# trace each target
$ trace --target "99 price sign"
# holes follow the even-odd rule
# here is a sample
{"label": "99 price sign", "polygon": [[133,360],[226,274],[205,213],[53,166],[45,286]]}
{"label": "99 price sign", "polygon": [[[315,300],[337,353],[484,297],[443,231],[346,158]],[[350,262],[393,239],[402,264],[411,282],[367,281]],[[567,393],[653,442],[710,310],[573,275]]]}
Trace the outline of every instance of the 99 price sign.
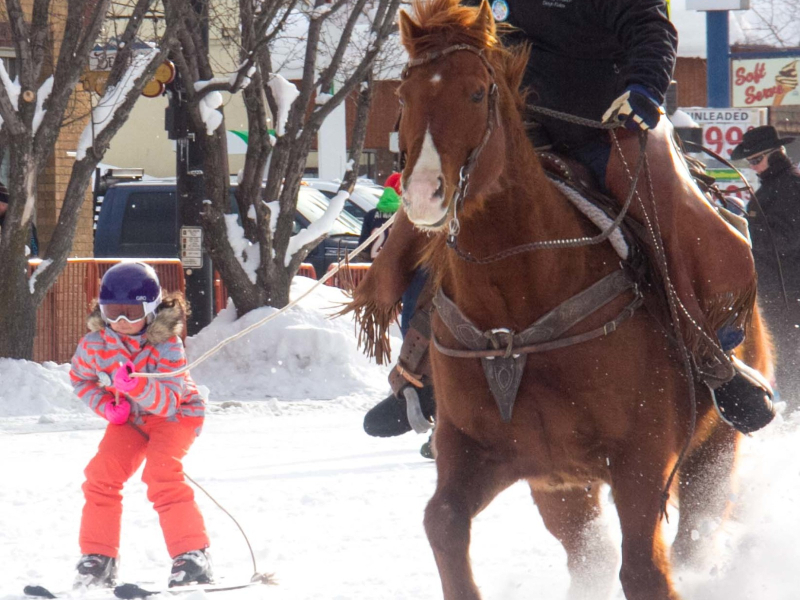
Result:
{"label": "99 price sign", "polygon": [[703,137],[704,145],[719,155],[729,159],[734,148],[742,141],[742,137],[745,132],[758,126],[767,124],[767,109],[763,108],[747,109],[723,109],[692,108],[683,110],[692,117],[694,121],[703,126]]}
{"label": "99 price sign", "polygon": [[[744,133],[742,127],[738,125],[708,125],[704,127],[703,135],[704,145],[716,153],[726,158],[730,158],[733,148],[741,142]],[[747,130],[752,129],[754,126],[748,126]]]}

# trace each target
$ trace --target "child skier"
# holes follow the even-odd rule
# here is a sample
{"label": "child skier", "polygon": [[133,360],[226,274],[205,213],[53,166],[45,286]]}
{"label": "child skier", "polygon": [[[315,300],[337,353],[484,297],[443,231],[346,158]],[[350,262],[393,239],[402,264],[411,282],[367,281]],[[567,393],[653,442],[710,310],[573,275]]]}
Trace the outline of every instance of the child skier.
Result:
{"label": "child skier", "polygon": [[96,454],[85,470],[86,481],[83,485],[85,504],[82,515],[79,540],[82,556],[77,566],[76,587],[114,586],[116,581],[122,510],[122,486],[145,460],[142,480],[147,484],[148,496],[158,514],[168,551],[173,560],[169,586],[211,582],[212,571],[207,548],[209,544],[202,515],[194,500],[193,490],[185,480],[181,461],[201,429],[204,418],[204,401],[188,373],[161,379],[130,377],[133,372],[171,372],[186,366],[185,352],[180,336],[187,307],[181,294],[173,294],[163,300],[159,280],[153,268],[141,263],[124,262],[111,267],[102,278],[99,305],[90,316],[88,322],[90,333],[83,337],[72,360],[71,381],[76,392],[95,412],[110,422]]}

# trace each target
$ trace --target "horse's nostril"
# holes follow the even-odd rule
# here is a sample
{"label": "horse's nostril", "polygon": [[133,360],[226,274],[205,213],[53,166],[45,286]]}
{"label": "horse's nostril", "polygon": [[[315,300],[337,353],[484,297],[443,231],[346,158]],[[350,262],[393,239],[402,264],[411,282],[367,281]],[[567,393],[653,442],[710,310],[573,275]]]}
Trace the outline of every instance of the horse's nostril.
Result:
{"label": "horse's nostril", "polygon": [[442,176],[439,176],[437,180],[439,184],[434,194],[434,196],[439,198],[443,198],[444,194],[444,180]]}

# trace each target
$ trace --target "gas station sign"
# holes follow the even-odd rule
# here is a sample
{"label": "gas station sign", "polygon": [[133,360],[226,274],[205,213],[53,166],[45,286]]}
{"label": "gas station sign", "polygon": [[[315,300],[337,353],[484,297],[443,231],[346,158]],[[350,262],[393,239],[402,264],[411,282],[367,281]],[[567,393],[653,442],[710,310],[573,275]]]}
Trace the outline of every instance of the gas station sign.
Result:
{"label": "gas station sign", "polygon": [[[741,142],[744,132],[759,126],[768,125],[768,108],[716,108],[694,107],[681,109],[703,128],[703,145],[729,161],[733,149]],[[721,190],[745,199],[746,194],[734,191],[743,185],[736,171],[706,156],[698,156],[708,167],[707,172],[716,179]],[[757,186],[757,178],[751,169],[743,168],[743,173],[751,184]]]}

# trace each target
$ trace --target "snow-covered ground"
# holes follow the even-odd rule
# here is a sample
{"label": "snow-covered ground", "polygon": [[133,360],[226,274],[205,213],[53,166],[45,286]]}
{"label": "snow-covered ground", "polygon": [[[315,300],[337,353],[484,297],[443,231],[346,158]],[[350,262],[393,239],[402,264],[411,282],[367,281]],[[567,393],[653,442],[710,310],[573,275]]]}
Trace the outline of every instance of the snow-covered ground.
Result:
{"label": "snow-covered ground", "polygon": [[[441,598],[437,572],[422,526],[422,512],[435,484],[435,465],[418,454],[423,435],[374,440],[360,429],[364,410],[387,394],[386,369],[372,365],[357,352],[351,319],[326,319],[343,297],[337,289],[323,288],[294,310],[229,346],[194,371],[195,378],[212,392],[205,429],[185,461],[185,470],[239,520],[254,549],[258,571],[274,573],[280,585],[214,595],[218,598],[294,600],[422,600]],[[72,396],[65,366],[0,359],[0,600],[17,600],[25,583],[37,583],[57,589],[69,589],[78,555],[77,536],[82,502],[82,472],[102,436],[104,422],[84,409]],[[796,566],[800,560],[798,493],[800,486],[798,416],[790,415],[745,442],[735,518],[723,525],[713,567],[697,572],[676,572],[677,585],[686,600],[794,600],[799,593]],[[500,495],[474,523],[472,553],[475,574],[486,600],[556,600],[564,597],[569,583],[563,550],[544,528],[525,486],[518,484]],[[138,474],[126,487],[123,522],[121,578],[128,581],[164,583],[170,567],[155,515]],[[197,497],[208,524],[217,576],[231,583],[248,579],[254,570],[242,535],[230,519],[199,491]],[[241,324],[224,314],[202,334],[188,341],[190,356],[194,359],[217,342],[270,313],[265,308]],[[618,538],[613,505],[607,502],[606,520]],[[295,292],[306,289],[312,282],[298,277]],[[202,600],[204,594],[196,591],[190,600]],[[711,524],[697,535],[711,535]],[[612,598],[623,598],[618,586]]]}

